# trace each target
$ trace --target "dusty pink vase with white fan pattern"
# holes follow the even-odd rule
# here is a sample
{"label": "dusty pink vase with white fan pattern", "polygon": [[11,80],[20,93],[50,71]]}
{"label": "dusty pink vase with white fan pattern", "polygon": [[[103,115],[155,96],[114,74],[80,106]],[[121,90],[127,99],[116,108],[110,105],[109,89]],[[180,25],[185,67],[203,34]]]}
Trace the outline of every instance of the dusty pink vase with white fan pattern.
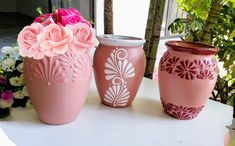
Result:
{"label": "dusty pink vase with white fan pattern", "polygon": [[105,35],[101,36],[97,36],[100,43],[95,52],[93,63],[96,83],[100,98],[103,104],[113,107],[125,107],[130,105],[135,97],[143,77],[145,68],[145,57],[143,49],[143,44],[145,40],[138,38],[125,36],[109,35]]}
{"label": "dusty pink vase with white fan pattern", "polygon": [[167,50],[161,58],[158,73],[159,77],[159,81],[160,95],[164,110],[167,114],[173,117],[184,120],[188,119],[192,119],[196,117],[200,112],[203,108],[207,100],[210,96],[215,85],[217,78],[217,61],[213,58],[218,49],[211,46],[195,43],[179,41],[166,41]]}
{"label": "dusty pink vase with white fan pattern", "polygon": [[27,87],[28,91],[38,115],[39,119],[44,122],[50,124],[64,124],[72,121],[76,118],[80,111],[83,105],[88,92],[89,87],[91,79],[92,68],[91,67],[91,59],[88,52],[82,53],[78,53],[74,51],[69,50],[65,53],[52,57],[45,57],[42,59],[37,60],[32,58],[24,57],[24,73]]}

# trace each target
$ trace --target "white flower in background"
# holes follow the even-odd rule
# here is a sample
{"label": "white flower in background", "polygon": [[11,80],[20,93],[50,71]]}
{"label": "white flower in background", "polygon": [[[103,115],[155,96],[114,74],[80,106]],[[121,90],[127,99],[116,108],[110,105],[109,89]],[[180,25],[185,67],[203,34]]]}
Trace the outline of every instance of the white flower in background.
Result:
{"label": "white flower in background", "polygon": [[21,72],[22,74],[23,70],[23,63],[19,63],[21,64],[18,64],[17,68],[16,66],[17,71]]}
{"label": "white flower in background", "polygon": [[13,46],[15,47],[9,46],[6,46],[2,47],[1,51],[3,54],[16,55],[19,53],[19,46]]}
{"label": "white flower in background", "polygon": [[1,99],[0,100],[0,107],[3,108],[9,107],[13,104],[13,100],[9,101],[8,101]]}
{"label": "white flower in background", "polygon": [[23,99],[24,97],[24,96],[21,90],[14,92],[13,95],[16,99]]}
{"label": "white flower in background", "polygon": [[23,82],[22,78],[20,78],[16,76],[17,77],[13,77],[9,79],[11,85],[14,86],[21,86]]}
{"label": "white flower in background", "polygon": [[32,104],[31,100],[27,100],[26,104],[26,108],[31,109],[33,108],[33,104]]}
{"label": "white flower in background", "polygon": [[25,85],[24,74],[22,74],[21,73],[20,78],[22,82],[22,85]]}
{"label": "white flower in background", "polygon": [[14,52],[14,48],[10,46],[4,46],[3,48],[2,46],[1,52],[4,54],[13,54]]}
{"label": "white flower in background", "polygon": [[19,54],[20,47],[18,45],[13,47],[14,48],[14,52],[15,54]]}
{"label": "white flower in background", "polygon": [[1,65],[1,69],[3,69],[5,71],[13,71],[15,68],[15,60],[12,58],[8,58],[4,60],[3,60]]}
{"label": "white flower in background", "polygon": [[25,96],[29,96],[28,91],[26,86],[24,86],[22,90],[22,94]]}

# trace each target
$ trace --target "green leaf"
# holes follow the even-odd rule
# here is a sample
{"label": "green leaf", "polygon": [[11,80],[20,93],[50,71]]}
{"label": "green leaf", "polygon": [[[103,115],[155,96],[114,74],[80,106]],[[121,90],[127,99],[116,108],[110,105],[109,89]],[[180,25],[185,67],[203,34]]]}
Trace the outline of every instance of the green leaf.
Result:
{"label": "green leaf", "polygon": [[235,37],[235,28],[231,33],[229,37],[231,39]]}
{"label": "green leaf", "polygon": [[228,68],[232,65],[235,60],[235,55],[233,56],[228,60],[224,61],[224,68]]}
{"label": "green leaf", "polygon": [[232,74],[231,72],[232,78],[235,78],[235,65],[233,65],[231,71],[232,69]]}
{"label": "green leaf", "polygon": [[235,78],[232,79],[228,81],[228,86],[231,87],[235,82]]}

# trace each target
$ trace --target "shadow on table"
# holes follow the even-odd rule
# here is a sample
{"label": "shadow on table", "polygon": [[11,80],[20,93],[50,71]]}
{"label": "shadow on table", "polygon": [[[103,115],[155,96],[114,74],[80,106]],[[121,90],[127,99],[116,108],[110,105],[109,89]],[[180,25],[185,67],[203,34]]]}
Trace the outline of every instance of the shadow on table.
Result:
{"label": "shadow on table", "polygon": [[97,91],[89,91],[89,94],[86,100],[86,102],[84,106],[92,106],[100,110],[109,109],[107,110],[114,111],[119,111],[121,112],[126,111],[135,114],[139,114],[147,116],[152,116],[158,118],[167,119],[171,120],[175,118],[172,118],[166,114],[164,113],[161,102],[160,101],[156,99],[156,100],[146,97],[142,97],[140,98],[136,97],[133,102],[131,106],[123,108],[115,108],[109,107],[101,103],[101,101]]}
{"label": "shadow on table", "polygon": [[99,96],[97,91],[96,90],[93,90],[89,91],[88,97],[86,98],[85,107],[86,105],[90,105],[95,106],[93,105],[97,106],[98,105],[102,106],[102,104]]}
{"label": "shadow on table", "polygon": [[130,110],[136,113],[141,114],[142,114],[150,116],[155,116],[159,118],[168,119],[172,120],[174,118],[171,118],[171,117],[164,113],[161,102],[159,100],[155,100],[147,97],[142,97],[138,99],[134,99],[134,100],[133,104],[129,107],[129,111]]}
{"label": "shadow on table", "polygon": [[15,123],[20,123],[26,125],[42,125],[42,123],[38,118],[36,113],[34,109],[17,108],[14,108],[16,109],[12,109],[14,110],[12,111],[10,116],[3,120],[1,120],[2,122]]}

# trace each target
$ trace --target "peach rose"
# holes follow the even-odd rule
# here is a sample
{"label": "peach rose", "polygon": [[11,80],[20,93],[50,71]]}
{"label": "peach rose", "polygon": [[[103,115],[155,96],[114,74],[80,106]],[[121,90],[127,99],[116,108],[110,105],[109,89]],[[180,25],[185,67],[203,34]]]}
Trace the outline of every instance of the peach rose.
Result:
{"label": "peach rose", "polygon": [[41,34],[38,35],[38,39],[40,43],[40,48],[42,48],[41,51],[43,51],[46,56],[51,57],[57,54],[62,54],[66,52],[69,48],[69,43],[71,43],[73,38],[72,32],[68,29],[64,27],[57,24],[51,24],[47,26],[46,26]]}
{"label": "peach rose", "polygon": [[[37,39],[37,35],[41,33],[43,31],[44,27],[44,26],[39,23],[34,23],[29,26],[24,27],[22,31],[20,32],[18,36],[17,41],[20,47],[19,54],[24,57],[32,57],[36,59],[39,59],[43,58],[44,56],[40,50],[40,47]],[[36,55],[36,58],[35,57]]]}
{"label": "peach rose", "polygon": [[94,47],[95,43],[94,45],[95,39],[95,35],[94,30],[87,25],[83,23],[78,23],[74,25],[67,25],[66,27],[70,29],[71,30],[72,30],[74,36],[73,39],[71,46],[72,49],[84,49],[86,52],[86,50],[91,48]]}

